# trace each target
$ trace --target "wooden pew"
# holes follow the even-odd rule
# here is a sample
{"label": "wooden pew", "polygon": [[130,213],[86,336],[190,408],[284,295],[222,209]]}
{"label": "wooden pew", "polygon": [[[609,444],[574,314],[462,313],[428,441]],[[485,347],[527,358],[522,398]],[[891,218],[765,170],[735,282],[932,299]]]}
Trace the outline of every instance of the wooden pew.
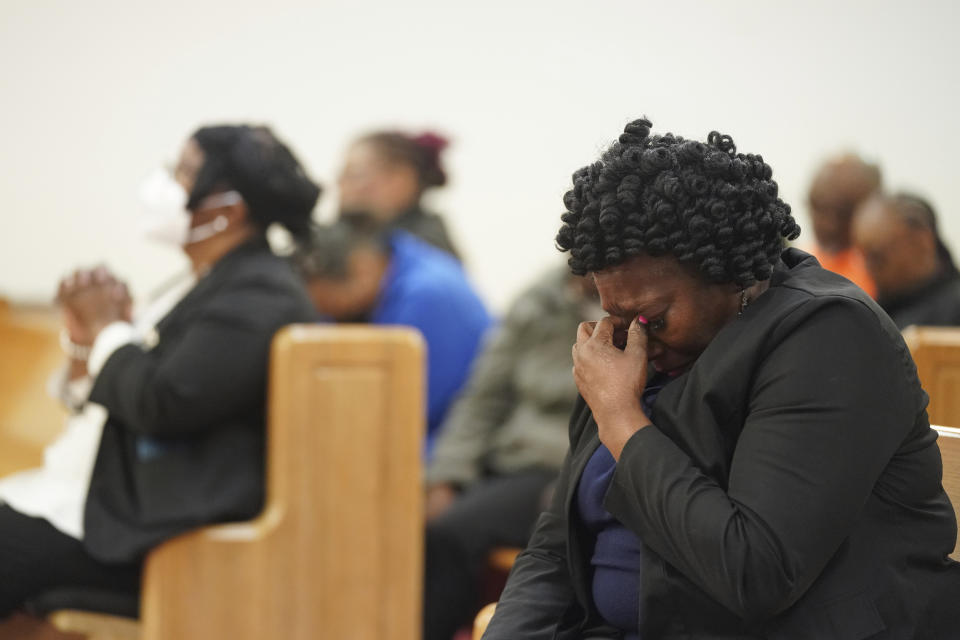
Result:
{"label": "wooden pew", "polygon": [[47,379],[64,362],[58,339],[58,316],[53,308],[15,306],[0,300],[0,476],[24,469],[37,466],[41,463],[43,447],[55,438],[63,426],[66,413],[47,393]]}
{"label": "wooden pew", "polygon": [[[943,463],[943,472],[942,483],[951,501],[959,521],[960,519],[960,429],[956,428],[940,426],[934,426],[938,433],[938,445],[940,449]],[[956,545],[951,557],[960,562],[960,545]]]}
{"label": "wooden pew", "polygon": [[523,549],[510,547],[501,547],[493,550],[488,559],[488,564],[491,569],[505,573],[509,573],[518,556]]}
{"label": "wooden pew", "polygon": [[[423,346],[418,334],[410,330],[361,327],[292,326],[279,333],[274,342],[270,370],[267,482],[267,503],[261,516],[250,522],[210,526],[169,541],[150,553],[145,566],[139,631],[125,635],[150,640],[191,639],[222,640],[285,639],[417,640],[421,637],[423,514],[421,451],[423,424]],[[56,612],[50,618],[61,630],[91,630],[88,613]],[[118,638],[93,631],[90,638]]]}
{"label": "wooden pew", "polygon": [[495,612],[497,603],[493,602],[488,604],[482,608],[475,618],[472,633],[472,640],[481,640]]}
{"label": "wooden pew", "polygon": [[928,412],[931,423],[949,425],[960,425],[960,328],[946,327],[921,327],[911,326],[904,330],[903,335],[916,365],[922,386],[930,396]]}

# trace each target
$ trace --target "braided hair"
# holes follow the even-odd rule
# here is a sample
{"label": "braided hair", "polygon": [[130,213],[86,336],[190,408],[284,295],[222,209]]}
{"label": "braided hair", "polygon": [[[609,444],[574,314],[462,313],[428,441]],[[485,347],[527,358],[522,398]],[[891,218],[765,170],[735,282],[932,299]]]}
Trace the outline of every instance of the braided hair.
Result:
{"label": "braided hair", "polygon": [[772,170],[759,155],[737,153],[732,137],[711,131],[705,144],[670,134],[650,135],[651,122],[643,117],[628,124],[621,135],[597,161],[573,173],[573,188],[564,195],[565,212],[555,241],[560,250],[571,252],[568,263],[573,274],[581,275],[615,266],[636,255],[673,256],[681,262],[693,265],[711,283],[733,283],[742,288],[770,278],[786,241],[796,239],[801,231],[787,205],[778,196],[778,184],[772,180]]}

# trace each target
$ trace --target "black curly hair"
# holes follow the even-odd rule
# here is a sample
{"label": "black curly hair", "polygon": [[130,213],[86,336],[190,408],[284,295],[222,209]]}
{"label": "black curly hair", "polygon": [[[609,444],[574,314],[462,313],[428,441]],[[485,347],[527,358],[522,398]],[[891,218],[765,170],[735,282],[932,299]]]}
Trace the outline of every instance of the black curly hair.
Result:
{"label": "black curly hair", "polygon": [[569,266],[574,274],[580,275],[618,265],[635,255],[645,254],[653,256],[672,255],[681,262],[695,266],[707,281],[714,283],[734,283],[742,288],[769,279],[787,240],[796,239],[801,230],[790,213],[790,207],[778,197],[778,184],[772,180],[772,170],[759,155],[737,153],[732,137],[711,131],[706,143],[684,139],[672,134],[650,135],[651,122],[644,118],[631,122],[598,161],[573,173],[573,188],[563,196],[567,211],[561,217],[563,224],[555,240],[560,251],[570,251]]}

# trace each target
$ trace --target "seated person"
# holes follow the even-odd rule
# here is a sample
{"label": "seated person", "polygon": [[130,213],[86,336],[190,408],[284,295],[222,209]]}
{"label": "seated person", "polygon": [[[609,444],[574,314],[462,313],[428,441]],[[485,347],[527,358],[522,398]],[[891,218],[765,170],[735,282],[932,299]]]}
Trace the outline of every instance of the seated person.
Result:
{"label": "seated person", "polygon": [[467,278],[460,264],[448,253],[438,249],[403,231],[380,231],[366,224],[356,225],[341,223],[315,229],[311,246],[295,253],[293,260],[307,283],[308,290],[318,311],[334,321],[410,326],[419,330],[425,338],[427,353],[427,422],[426,451],[429,455],[444,416],[466,380],[485,333],[492,323],[489,313]]}
{"label": "seated person", "polygon": [[936,216],[931,206],[921,198],[907,194],[873,197],[859,208],[855,217],[853,234],[855,245],[865,258],[867,268],[877,287],[877,301],[901,330],[910,325],[960,326],[960,275],[949,251],[938,233]]}
{"label": "seated person", "polygon": [[524,547],[544,501],[544,494],[557,475],[567,448],[567,426],[576,395],[571,369],[570,338],[581,321],[602,317],[592,279],[572,276],[565,266],[550,271],[519,296],[482,350],[461,395],[444,421],[432,460],[427,469],[427,525],[424,634],[427,639],[448,640],[458,628],[468,624],[477,607],[478,587],[490,552],[497,546]]}
{"label": "seated person", "polygon": [[448,143],[447,139],[432,133],[413,135],[398,131],[377,131],[365,135],[354,141],[348,150],[338,182],[340,219],[346,222],[375,225],[404,230],[459,258],[459,254],[450,237],[442,217],[425,210],[422,203],[425,193],[446,185],[447,179],[441,156]]}
{"label": "seated person", "polygon": [[846,277],[872,296],[876,294],[875,286],[864,264],[863,258],[853,245],[851,228],[853,215],[857,207],[873,194],[881,190],[882,180],[880,169],[876,166],[869,164],[856,155],[846,154],[828,160],[816,173],[809,192],[809,205],[815,243],[810,250],[824,268]]}
{"label": "seated person", "polygon": [[268,226],[278,223],[299,237],[308,232],[311,213],[319,193],[288,148],[266,128],[243,126],[202,127],[187,140],[173,174],[161,170],[145,187],[146,231],[178,245],[191,261],[193,279],[155,303],[137,326],[131,325],[130,300],[124,285],[104,268],[77,272],[62,282],[59,295],[65,319],[71,396],[76,412],[63,436],[48,449],[43,468],[0,480],[0,567],[0,618],[52,589],[90,588],[137,595],[142,558],[152,547],[180,533],[207,523],[250,518],[258,513],[264,500],[265,409],[268,355],[274,333],[285,325],[317,317],[301,281],[284,260],[272,253],[264,235]]}
{"label": "seated person", "polygon": [[704,142],[651,133],[649,120],[634,120],[600,159],[575,173],[557,241],[574,273],[592,275],[608,318],[579,326],[573,351],[574,377],[581,396],[570,425],[570,452],[560,473],[553,506],[543,514],[525,551],[519,556],[486,634],[485,640],[588,639],[598,638],[838,640],[916,638],[947,640],[960,630],[960,564],[949,559],[958,534],[955,514],[941,483],[941,457],[912,360],[896,326],[864,292],[799,250],[782,248],[800,232],[760,155],[738,153],[731,138],[713,131]]}

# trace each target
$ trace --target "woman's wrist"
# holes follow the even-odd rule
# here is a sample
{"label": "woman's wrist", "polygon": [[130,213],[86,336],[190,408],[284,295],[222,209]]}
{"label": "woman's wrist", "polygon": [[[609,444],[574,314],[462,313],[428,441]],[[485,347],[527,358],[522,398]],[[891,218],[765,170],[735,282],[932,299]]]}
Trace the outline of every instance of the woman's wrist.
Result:
{"label": "woman's wrist", "polygon": [[623,411],[597,421],[601,440],[617,461],[627,441],[636,433],[644,428],[653,425],[641,408],[637,408]]}
{"label": "woman's wrist", "polygon": [[60,331],[59,339],[61,348],[72,362],[87,362],[92,348],[92,340],[88,342],[75,339],[66,329]]}
{"label": "woman's wrist", "polygon": [[67,375],[68,381],[74,381],[88,376],[87,363],[87,359],[79,360],[71,358],[68,360]]}

